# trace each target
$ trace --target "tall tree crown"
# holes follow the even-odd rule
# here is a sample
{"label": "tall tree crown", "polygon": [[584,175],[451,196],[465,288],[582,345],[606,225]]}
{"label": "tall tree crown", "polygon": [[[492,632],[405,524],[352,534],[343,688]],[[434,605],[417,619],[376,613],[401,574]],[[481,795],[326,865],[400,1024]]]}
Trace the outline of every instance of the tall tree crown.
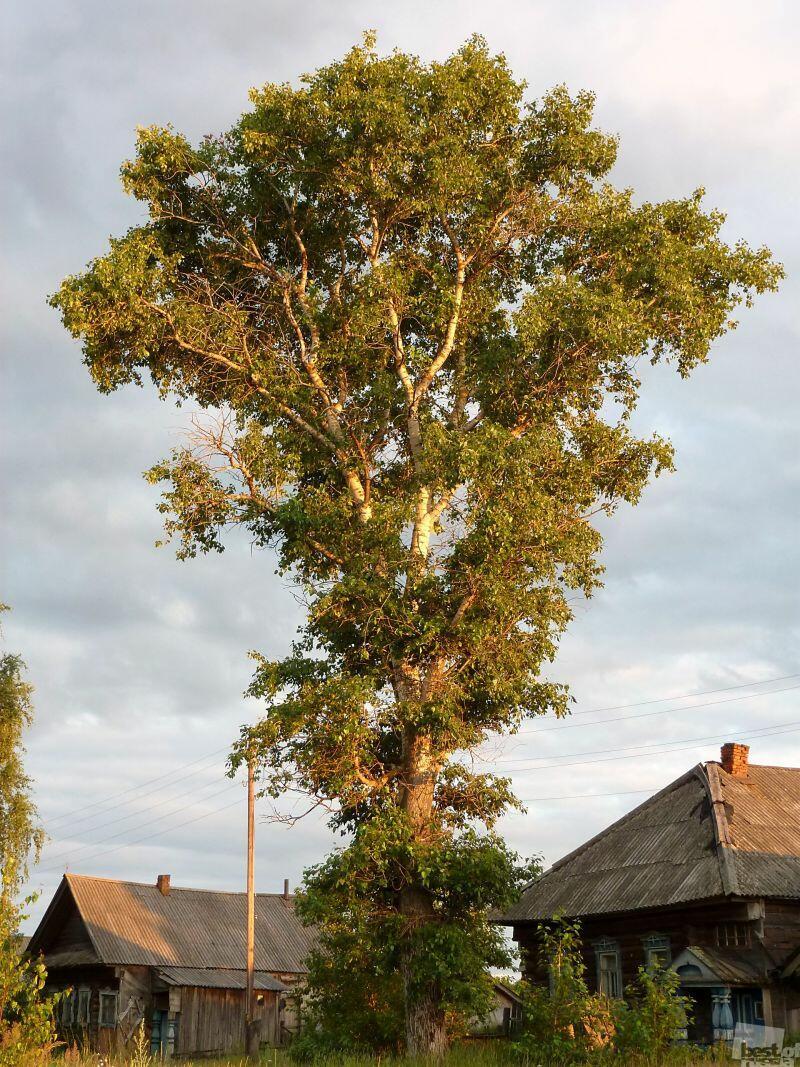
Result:
{"label": "tall tree crown", "polygon": [[311,601],[306,643],[283,665],[261,663],[255,690],[272,698],[293,690],[303,708],[330,722],[340,718],[351,749],[308,753],[301,763],[331,770],[331,781],[300,773],[312,792],[371,789],[364,777],[380,783],[397,726],[397,702],[429,732],[441,752],[472,746],[489,729],[516,725],[522,715],[564,705],[561,690],[538,682],[539,667],[570,617],[568,590],[589,594],[598,582],[600,537],[590,517],[636,499],[650,476],[671,465],[671,449],[662,438],[638,439],[628,423],[638,395],[637,361],[670,360],[686,376],[728,327],[735,304],[775,285],[780,273],[767,252],[721,241],[722,215],[702,210],[700,191],[687,199],[642,205],[604,180],[615,160],[615,140],[591,127],[593,97],[558,88],[530,105],[505,64],[476,37],[443,63],[426,64],[401,52],[379,59],[370,40],[294,87],[274,84],[252,92],[252,108],[230,132],[194,146],[170,129],[141,129],[136,158],[123,167],[124,187],[149,207],[150,220],[122,237],[82,275],[68,279],[54,299],[70,331],[83,339],[87,364],[103,391],[149,374],[159,389],[219,414],[216,423],[197,422],[191,443],[150,474],[169,483],[163,508],[184,556],[222,547],[221,532],[229,523],[247,526],[257,544],[277,544],[282,563],[306,583]]}

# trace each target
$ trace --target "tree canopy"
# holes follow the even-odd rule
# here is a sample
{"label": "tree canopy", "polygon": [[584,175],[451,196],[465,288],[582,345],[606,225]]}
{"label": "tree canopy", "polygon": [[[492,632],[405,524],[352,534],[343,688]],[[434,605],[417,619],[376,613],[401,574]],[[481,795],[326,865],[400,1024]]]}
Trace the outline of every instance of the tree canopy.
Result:
{"label": "tree canopy", "polygon": [[[37,812],[31,797],[31,782],[24,769],[23,733],[32,721],[32,687],[24,677],[25,664],[19,654],[3,653],[0,657],[0,897],[13,899],[27,876],[29,859],[37,859],[44,835],[38,824]],[[8,610],[5,605],[0,604],[0,612]]]}
{"label": "tree canopy", "polygon": [[[591,594],[601,581],[601,537],[592,517],[638,501],[648,479],[672,466],[672,448],[661,436],[639,437],[632,428],[641,361],[672,363],[684,378],[708,357],[711,344],[730,327],[736,306],[777,285],[781,272],[768,251],[722,240],[723,215],[703,208],[702,195],[645,204],[609,183],[617,142],[592,126],[593,97],[559,87],[530,103],[503,59],[474,37],[445,61],[428,63],[401,52],[379,57],[370,38],[294,86],[269,84],[251,93],[252,107],[229,131],[194,145],[170,128],[140,129],[136,157],[121,170],[125,188],[147,206],[149,215],[53,297],[102,392],[149,377],[160,392],[199,407],[187,444],[149,473],[165,486],[162,510],[181,557],[222,549],[226,527],[243,527],[257,546],[272,546],[307,595],[307,621],[288,659],[258,657],[251,692],[267,704],[264,720],[244,734],[238,756],[257,750],[262,788],[274,797],[292,789],[331,809],[333,822],[355,836],[312,880],[352,892],[377,929],[388,922],[404,974],[408,1041],[413,1050],[438,1048],[445,1032],[444,992],[468,987],[470,921],[507,894],[514,863],[490,828],[513,800],[508,780],[475,772],[467,754],[495,731],[515,731],[527,716],[567,710],[567,689],[540,677],[571,617],[570,597]],[[509,876],[491,897],[476,882],[490,867]]]}

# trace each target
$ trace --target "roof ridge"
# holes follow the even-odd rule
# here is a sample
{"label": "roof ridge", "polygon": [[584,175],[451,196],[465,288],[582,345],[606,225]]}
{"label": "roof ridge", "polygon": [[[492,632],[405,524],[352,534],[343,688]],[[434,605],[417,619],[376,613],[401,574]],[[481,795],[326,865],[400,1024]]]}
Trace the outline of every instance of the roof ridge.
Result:
{"label": "roof ridge", "polygon": [[711,809],[716,850],[723,890],[728,895],[738,895],[740,890],[733,852],[734,847],[719,776],[720,765],[715,761],[710,761],[697,767],[698,776],[705,786]]}
{"label": "roof ridge", "polygon": [[[156,882],[144,882],[126,879],[118,879],[102,876],[79,874],[72,872],[65,872],[63,877],[69,881],[76,880],[86,880],[99,881],[111,884],[134,886],[158,890]],[[177,892],[201,893],[234,896],[246,896],[246,890],[207,889],[202,887],[182,886],[170,885],[170,893]],[[279,899],[294,899],[295,894],[291,893],[287,896],[282,892],[256,892],[256,897],[273,897]]]}

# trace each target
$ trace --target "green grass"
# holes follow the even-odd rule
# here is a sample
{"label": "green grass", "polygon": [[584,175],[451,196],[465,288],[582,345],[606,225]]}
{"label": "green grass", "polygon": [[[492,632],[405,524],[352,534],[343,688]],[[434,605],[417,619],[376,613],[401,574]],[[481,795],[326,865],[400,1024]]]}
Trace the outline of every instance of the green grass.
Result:
{"label": "green grass", "polygon": [[[314,1061],[309,1067],[564,1067],[552,1061],[546,1062],[532,1054],[528,1057],[516,1054],[506,1040],[472,1041],[455,1045],[442,1061],[383,1055],[364,1055],[352,1054],[332,1055]],[[657,1064],[644,1058],[601,1054],[587,1062],[586,1067],[690,1067],[709,1067],[710,1063],[731,1063],[728,1059],[715,1054],[702,1054],[692,1049],[677,1047],[665,1058],[660,1058]],[[110,1057],[95,1053],[80,1054],[75,1050],[60,1050],[52,1059],[61,1061],[55,1067],[161,1067],[162,1061],[143,1051],[132,1050],[129,1054]],[[181,1067],[253,1067],[242,1054],[209,1058],[176,1058],[174,1062]],[[259,1067],[298,1067],[285,1049],[262,1050]]]}

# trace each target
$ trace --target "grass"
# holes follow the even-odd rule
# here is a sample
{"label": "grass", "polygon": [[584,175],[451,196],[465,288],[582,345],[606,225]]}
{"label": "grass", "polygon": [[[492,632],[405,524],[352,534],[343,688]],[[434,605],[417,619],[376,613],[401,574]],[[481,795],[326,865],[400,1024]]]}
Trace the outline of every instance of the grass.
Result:
{"label": "grass", "polygon": [[[539,1061],[533,1054],[527,1057],[515,1054],[508,1042],[503,1040],[469,1042],[455,1045],[441,1062],[384,1055],[341,1054],[317,1060],[309,1067],[566,1067],[559,1063]],[[149,1048],[133,1047],[125,1054],[110,1056],[97,1053],[83,1053],[75,1049],[59,1050],[51,1059],[61,1061],[52,1067],[160,1067],[161,1059],[150,1055]],[[731,1063],[728,1059],[715,1054],[703,1054],[688,1048],[677,1047],[665,1058],[659,1058],[658,1065],[652,1060],[633,1057],[599,1055],[596,1060],[589,1061],[586,1067],[672,1067],[709,1067],[710,1063]],[[175,1063],[181,1067],[252,1067],[252,1063],[240,1054],[208,1058],[176,1058]],[[257,1067],[298,1067],[285,1049],[264,1049]]]}

